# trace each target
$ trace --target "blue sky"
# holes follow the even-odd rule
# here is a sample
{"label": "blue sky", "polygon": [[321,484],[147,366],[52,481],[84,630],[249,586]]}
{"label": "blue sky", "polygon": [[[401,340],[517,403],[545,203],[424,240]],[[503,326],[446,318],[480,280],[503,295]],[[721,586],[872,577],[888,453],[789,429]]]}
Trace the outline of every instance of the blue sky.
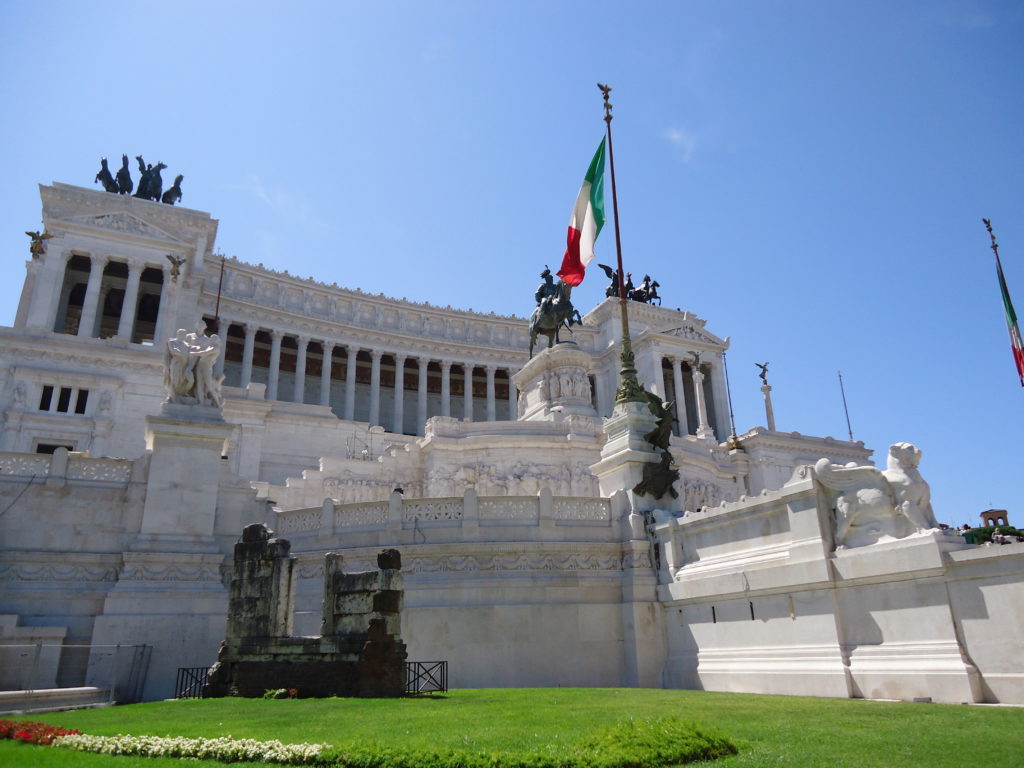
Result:
{"label": "blue sky", "polygon": [[[738,429],[764,423],[755,362],[769,361],[778,428],[843,438],[847,433],[835,372],[843,370],[854,433],[883,457],[890,442],[918,443],[940,521],[959,524],[991,506],[1009,509],[1011,521],[1024,523],[1018,439],[1024,396],[1012,363],[983,217],[994,222],[1011,291],[1024,313],[1024,5],[980,0],[913,2],[362,2],[65,2],[9,0],[0,7],[0,89],[8,106],[0,130],[5,157],[0,197],[0,251],[9,277],[0,288],[0,324],[12,323],[23,276],[28,230],[39,227],[38,183],[58,181],[92,187],[100,156],[141,155],[168,165],[164,180],[185,174],[183,203],[220,219],[218,245],[226,254],[316,279],[441,305],[526,316],[543,265],[559,263],[572,202],[604,127],[597,80],[613,85],[615,157],[626,268],[658,279],[667,305],[693,311],[730,342],[729,367]],[[604,294],[599,271],[573,292],[584,313]],[[608,228],[598,242],[599,261],[614,259],[614,240]]]}

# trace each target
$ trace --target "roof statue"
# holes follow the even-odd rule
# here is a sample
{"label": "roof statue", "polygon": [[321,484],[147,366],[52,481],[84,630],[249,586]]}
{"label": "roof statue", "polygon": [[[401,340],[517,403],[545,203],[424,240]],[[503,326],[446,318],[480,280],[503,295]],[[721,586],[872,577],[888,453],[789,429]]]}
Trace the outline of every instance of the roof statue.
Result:
{"label": "roof statue", "polygon": [[33,259],[40,258],[45,252],[45,241],[55,236],[46,232],[41,233],[37,231],[27,231],[24,233],[31,238],[30,247],[30,253]]}
{"label": "roof statue", "polygon": [[760,369],[760,373],[758,374],[762,381],[764,385],[768,384],[766,377],[767,375],[767,370],[769,363],[765,362],[764,364],[756,363],[754,365]]}
{"label": "roof statue", "polygon": [[101,168],[94,179],[94,183],[100,182],[107,192],[118,193],[118,186],[108,168],[107,159],[103,156],[101,159]]}
{"label": "roof statue", "polygon": [[118,194],[129,194],[133,191],[134,185],[130,173],[128,156],[122,153],[122,166],[116,174],[117,190]]}
{"label": "roof statue", "polygon": [[174,205],[176,201],[180,201],[182,197],[182,193],[180,185],[184,177],[180,174],[176,176],[174,183],[167,191],[163,193],[161,200],[164,204]]}

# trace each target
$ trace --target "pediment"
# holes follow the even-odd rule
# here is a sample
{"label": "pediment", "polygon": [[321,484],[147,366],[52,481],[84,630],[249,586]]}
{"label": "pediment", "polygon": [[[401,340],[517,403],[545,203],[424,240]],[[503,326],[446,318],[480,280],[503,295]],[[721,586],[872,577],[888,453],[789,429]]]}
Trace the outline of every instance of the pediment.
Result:
{"label": "pediment", "polygon": [[714,345],[722,345],[724,341],[712,335],[693,326],[686,326],[663,332],[667,335]]}
{"label": "pediment", "polygon": [[107,213],[75,216],[64,219],[64,221],[93,228],[174,243],[181,243],[182,241],[163,230],[130,213],[124,212]]}

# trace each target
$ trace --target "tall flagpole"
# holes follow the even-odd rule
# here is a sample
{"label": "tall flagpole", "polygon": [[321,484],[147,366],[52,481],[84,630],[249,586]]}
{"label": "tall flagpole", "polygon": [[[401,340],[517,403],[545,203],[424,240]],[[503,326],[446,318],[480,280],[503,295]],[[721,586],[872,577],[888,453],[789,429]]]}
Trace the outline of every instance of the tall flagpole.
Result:
{"label": "tall flagpole", "polygon": [[612,105],[609,100],[611,87],[598,83],[598,87],[602,91],[605,111],[604,119],[607,127],[607,140],[608,154],[611,176],[614,224],[615,228],[620,309],[622,330],[622,346],[620,376],[620,383],[616,393],[616,404],[632,402],[646,403],[642,388],[638,381],[629,333],[627,300],[625,288],[625,274],[623,268],[619,219],[618,212],[611,125],[612,117]]}

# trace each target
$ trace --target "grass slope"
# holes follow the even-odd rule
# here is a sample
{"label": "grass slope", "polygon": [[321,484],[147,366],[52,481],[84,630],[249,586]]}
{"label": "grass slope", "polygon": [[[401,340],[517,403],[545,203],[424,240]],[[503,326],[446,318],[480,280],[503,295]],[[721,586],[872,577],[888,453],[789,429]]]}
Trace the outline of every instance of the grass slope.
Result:
{"label": "grass slope", "polygon": [[[239,699],[164,702],[44,715],[32,718],[98,735],[119,733],[276,739],[286,742],[324,742],[339,745],[355,743],[424,750],[455,748],[473,751],[544,751],[589,740],[597,729],[626,721],[674,715],[711,726],[726,735],[741,749],[738,755],[714,761],[715,768],[743,768],[780,765],[831,768],[936,768],[978,765],[988,768],[1018,768],[1024,764],[1024,709],[915,704],[681,691],[614,689],[535,689],[531,690],[460,690],[438,698],[386,700],[329,699],[268,701]],[[108,757],[0,742],[0,766],[99,766],[159,768],[169,761]]]}

